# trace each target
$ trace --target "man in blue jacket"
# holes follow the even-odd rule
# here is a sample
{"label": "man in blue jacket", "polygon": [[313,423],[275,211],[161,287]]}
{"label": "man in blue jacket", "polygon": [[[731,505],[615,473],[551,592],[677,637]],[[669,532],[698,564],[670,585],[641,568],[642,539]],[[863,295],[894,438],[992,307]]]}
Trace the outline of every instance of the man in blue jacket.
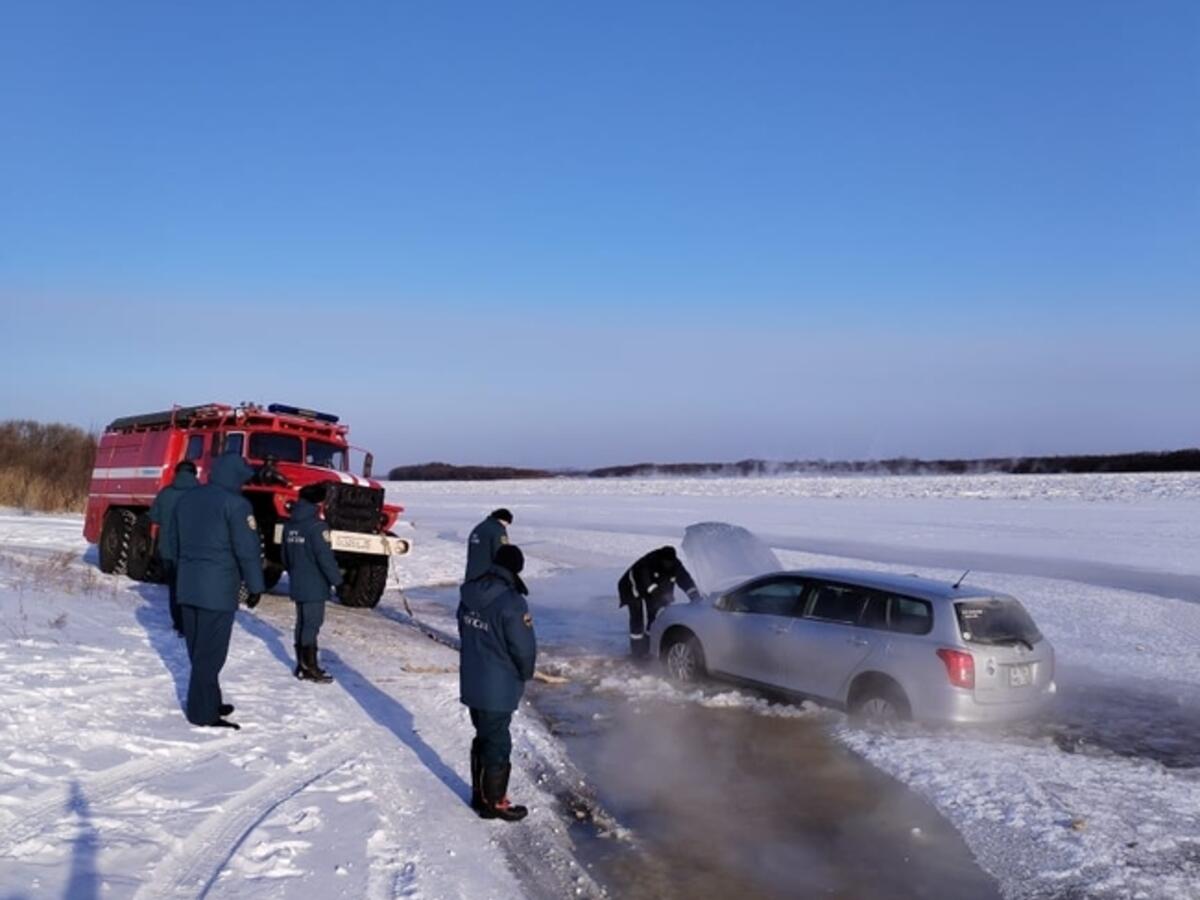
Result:
{"label": "man in blue jacket", "polygon": [[527,816],[527,808],[509,803],[506,793],[511,772],[511,720],[523,694],[525,683],[533,677],[536,660],[536,641],[527,602],[516,587],[524,556],[515,545],[501,545],[491,566],[482,576],[462,584],[457,615],[460,639],[460,701],[469,708],[476,735],[471,748],[472,806],[481,817],[517,821]]}
{"label": "man in blue jacket", "polygon": [[177,503],[163,556],[176,566],[177,591],[191,666],[186,708],[187,719],[194,725],[233,728],[240,727],[224,718],[234,707],[222,703],[219,674],[227,655],[242,583],[249,593],[247,604],[253,609],[265,589],[260,539],[251,505],[240,491],[254,472],[240,456],[230,454],[216,458],[211,469],[208,483],[185,493]]}
{"label": "man in blue jacket", "polygon": [[325,501],[327,487],[323,484],[312,484],[301,489],[283,531],[283,563],[288,572],[290,595],[296,606],[296,620],[294,634],[297,663],[295,674],[298,678],[324,683],[332,682],[332,677],[319,666],[317,638],[331,590],[342,583],[342,575],[332,549],[329,528],[318,515],[318,505]]}
{"label": "man in blue jacket", "polygon": [[182,618],[177,598],[175,571],[173,564],[162,556],[162,549],[168,541],[168,530],[173,527],[173,515],[177,502],[184,493],[199,486],[196,465],[191,460],[184,460],[175,465],[173,481],[157,494],[150,508],[148,515],[150,522],[158,527],[157,548],[160,570],[169,592],[169,610],[173,628],[178,635],[183,636]]}

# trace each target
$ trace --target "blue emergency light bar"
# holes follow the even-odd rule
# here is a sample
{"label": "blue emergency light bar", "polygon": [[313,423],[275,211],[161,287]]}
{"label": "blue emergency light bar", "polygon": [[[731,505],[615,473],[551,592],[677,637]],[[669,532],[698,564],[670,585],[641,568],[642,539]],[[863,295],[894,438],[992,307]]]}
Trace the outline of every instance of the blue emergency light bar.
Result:
{"label": "blue emergency light bar", "polygon": [[308,409],[303,409],[288,405],[274,403],[268,405],[267,410],[271,413],[289,415],[293,415],[333,424],[338,423],[339,417],[335,415],[316,411]]}

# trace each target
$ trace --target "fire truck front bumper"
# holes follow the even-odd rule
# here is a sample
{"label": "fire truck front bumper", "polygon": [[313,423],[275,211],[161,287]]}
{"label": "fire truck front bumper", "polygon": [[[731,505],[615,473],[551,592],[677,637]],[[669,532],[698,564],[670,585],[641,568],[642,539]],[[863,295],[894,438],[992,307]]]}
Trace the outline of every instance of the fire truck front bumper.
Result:
{"label": "fire truck front bumper", "polygon": [[[339,530],[330,530],[330,536],[332,549],[341,552],[396,557],[408,556],[412,549],[412,539],[387,535],[363,533]],[[274,530],[274,541],[277,545],[282,542],[283,524],[277,524]]]}

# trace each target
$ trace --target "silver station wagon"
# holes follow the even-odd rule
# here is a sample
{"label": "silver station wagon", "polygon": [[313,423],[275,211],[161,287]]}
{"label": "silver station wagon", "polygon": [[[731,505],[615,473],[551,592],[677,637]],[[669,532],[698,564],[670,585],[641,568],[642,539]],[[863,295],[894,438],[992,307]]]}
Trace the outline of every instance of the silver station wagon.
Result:
{"label": "silver station wagon", "polygon": [[651,652],[663,661],[669,678],[686,683],[706,675],[808,698],[872,718],[956,723],[1013,721],[1035,715],[1055,693],[1053,649],[1016,598],[984,588],[865,570],[821,569],[760,574],[688,604],[675,604],[662,611],[651,628]]}

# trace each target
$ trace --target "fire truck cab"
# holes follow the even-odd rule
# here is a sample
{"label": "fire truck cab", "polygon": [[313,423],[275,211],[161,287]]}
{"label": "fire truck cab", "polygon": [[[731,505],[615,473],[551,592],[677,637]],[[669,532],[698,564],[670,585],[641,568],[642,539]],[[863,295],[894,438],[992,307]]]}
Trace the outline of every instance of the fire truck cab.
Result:
{"label": "fire truck cab", "polygon": [[301,487],[326,481],[328,494],[322,509],[344,580],[337,594],[344,605],[375,607],[385,589],[391,558],[409,554],[412,540],[393,534],[403,507],[384,503],[384,488],[371,478],[372,455],[365,453],[361,475],[351,473],[348,427],[331,414],[278,404],[268,406],[207,404],[119,418],[111,423],[100,437],[84,523],[84,537],[99,546],[100,570],[146,581],[159,580],[154,535],[147,514],[156,493],[172,481],[175,464],[187,458],[196,465],[201,482],[205,482],[214,457],[231,452],[243,456],[258,473],[243,491],[253,506],[263,546],[264,576],[269,590],[283,574],[280,552],[283,526]]}

